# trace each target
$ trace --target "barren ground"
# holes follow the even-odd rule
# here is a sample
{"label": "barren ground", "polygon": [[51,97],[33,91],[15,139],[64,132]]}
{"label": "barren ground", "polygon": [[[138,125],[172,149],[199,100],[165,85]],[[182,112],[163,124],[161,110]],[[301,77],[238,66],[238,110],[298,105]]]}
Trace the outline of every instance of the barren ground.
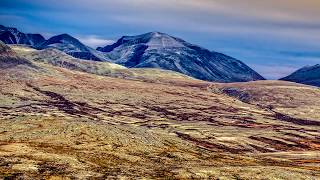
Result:
{"label": "barren ground", "polygon": [[265,81],[245,83],[215,84],[181,77],[168,80],[168,76],[152,81],[152,70],[143,72],[148,79],[141,78],[132,80],[102,76],[60,68],[41,62],[32,62],[33,66],[20,63],[0,70],[0,177],[32,179],[37,178],[57,179],[88,178],[134,178],[138,177],[162,179],[188,179],[192,178],[229,179],[320,179],[320,90],[314,87],[279,81]]}

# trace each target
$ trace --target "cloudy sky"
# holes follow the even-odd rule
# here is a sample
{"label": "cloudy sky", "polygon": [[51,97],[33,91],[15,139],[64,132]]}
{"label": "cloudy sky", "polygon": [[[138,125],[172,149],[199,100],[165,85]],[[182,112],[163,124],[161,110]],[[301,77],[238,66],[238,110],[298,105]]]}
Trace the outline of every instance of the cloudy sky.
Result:
{"label": "cloudy sky", "polygon": [[320,0],[191,0],[59,0],[0,0],[0,24],[19,28],[23,32],[41,33],[48,37],[61,33],[68,33],[78,38],[83,42],[94,47],[112,43],[123,35],[135,35],[153,31],[161,31],[207,48],[216,51],[238,58],[267,78],[274,79],[282,77],[305,65],[312,65],[320,63]]}

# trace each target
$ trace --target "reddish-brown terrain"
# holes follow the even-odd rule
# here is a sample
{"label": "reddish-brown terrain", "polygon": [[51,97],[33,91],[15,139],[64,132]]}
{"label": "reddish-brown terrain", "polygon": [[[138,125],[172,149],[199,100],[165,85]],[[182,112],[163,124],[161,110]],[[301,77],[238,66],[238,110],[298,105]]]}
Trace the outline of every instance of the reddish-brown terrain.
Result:
{"label": "reddish-brown terrain", "polygon": [[[320,179],[320,90],[314,87],[279,81],[264,81],[226,84],[210,83],[196,80],[165,71],[141,70],[122,70],[116,75],[112,73],[100,75],[87,73],[87,69],[75,70],[60,67],[49,62],[36,60],[26,51],[22,52],[15,48],[17,54],[2,54],[0,76],[0,178],[48,179],[125,178],[172,179]],[[2,60],[9,56],[17,56],[18,60],[14,58],[10,62]]]}

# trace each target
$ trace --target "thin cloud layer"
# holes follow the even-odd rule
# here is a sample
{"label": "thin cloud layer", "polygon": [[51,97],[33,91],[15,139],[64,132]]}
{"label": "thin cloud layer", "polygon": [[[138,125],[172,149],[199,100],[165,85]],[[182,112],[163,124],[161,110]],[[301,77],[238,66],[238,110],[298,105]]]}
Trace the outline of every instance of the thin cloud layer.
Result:
{"label": "thin cloud layer", "polygon": [[93,35],[88,35],[90,36],[74,36],[78,39],[83,43],[91,47],[96,48],[102,46],[113,44],[115,42],[114,40],[106,39]]}

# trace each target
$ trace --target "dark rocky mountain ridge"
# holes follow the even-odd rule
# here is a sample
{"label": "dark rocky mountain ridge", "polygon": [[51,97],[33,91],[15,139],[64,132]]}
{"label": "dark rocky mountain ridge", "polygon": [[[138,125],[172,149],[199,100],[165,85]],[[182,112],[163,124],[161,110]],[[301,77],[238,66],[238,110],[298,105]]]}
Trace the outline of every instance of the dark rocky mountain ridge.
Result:
{"label": "dark rocky mountain ridge", "polygon": [[112,62],[123,65],[130,68],[159,68],[179,72],[198,79],[210,81],[227,82],[237,82],[259,80],[263,80],[264,78],[242,62],[236,59],[221,53],[210,51],[204,48],[194,45],[183,40],[160,32],[152,32],[136,36],[124,36],[115,43],[104,47],[97,48],[97,50],[107,53]]}
{"label": "dark rocky mountain ridge", "polygon": [[174,71],[199,79],[208,81],[225,82],[240,82],[260,80],[264,80],[264,78],[241,61],[221,53],[215,52],[187,42],[181,39],[159,32],[152,32],[136,36],[122,36],[116,43],[95,49],[88,47],[75,38],[67,34],[63,34],[51,37],[47,41],[40,34],[25,34],[20,32],[15,28],[11,28],[0,26],[1,34],[1,40],[7,44],[25,44],[40,50],[50,48],[54,48],[64,52],[76,58],[98,61],[107,61],[122,65],[131,68],[155,68]]}
{"label": "dark rocky mountain ridge", "polygon": [[26,34],[19,31],[15,28],[10,27],[6,27],[1,25],[0,28],[0,40],[5,43],[8,44],[22,44],[29,45],[34,47],[37,46],[45,41],[45,39],[42,35],[38,34]]}
{"label": "dark rocky mountain ridge", "polygon": [[53,47],[66,53],[74,57],[82,59],[98,61],[105,61],[106,59],[102,53],[85,45],[75,38],[67,34],[63,34],[51,37],[47,41],[41,34],[26,34],[19,31],[15,28],[7,27],[0,25],[0,40],[7,44],[19,44],[28,45],[34,48],[39,49],[44,49]]}
{"label": "dark rocky mountain ridge", "polygon": [[320,87],[320,64],[316,64],[318,65],[310,66],[306,66],[296,71],[290,75],[279,80],[281,80],[295,82],[303,84],[316,86]]}
{"label": "dark rocky mountain ridge", "polygon": [[37,47],[36,48],[38,49],[55,48],[64,52],[72,56],[77,58],[89,60],[100,61],[105,60],[104,56],[103,58],[103,53],[97,51],[81,43],[80,41],[73,37],[67,34],[62,34],[60,35],[54,36],[47,40]]}

